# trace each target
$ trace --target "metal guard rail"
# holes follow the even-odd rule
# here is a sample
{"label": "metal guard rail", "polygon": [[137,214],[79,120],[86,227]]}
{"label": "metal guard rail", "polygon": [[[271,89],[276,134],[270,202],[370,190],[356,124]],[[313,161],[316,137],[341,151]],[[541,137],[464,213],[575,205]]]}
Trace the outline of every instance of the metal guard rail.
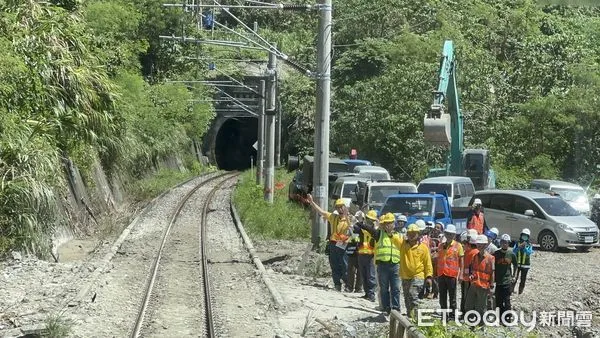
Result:
{"label": "metal guard rail", "polygon": [[402,315],[401,313],[396,310],[392,310],[390,316],[389,334],[389,338],[425,338],[425,336],[418,330],[417,326],[414,326],[407,317]]}

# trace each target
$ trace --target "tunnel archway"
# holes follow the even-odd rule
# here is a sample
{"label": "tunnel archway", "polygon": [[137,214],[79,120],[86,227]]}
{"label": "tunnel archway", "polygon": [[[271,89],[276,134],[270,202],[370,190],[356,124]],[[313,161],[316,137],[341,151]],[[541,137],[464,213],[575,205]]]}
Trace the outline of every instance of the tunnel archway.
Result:
{"label": "tunnel archway", "polygon": [[257,151],[252,147],[257,140],[258,118],[246,117],[248,118],[231,118],[225,121],[221,126],[218,131],[215,142],[215,158],[217,166],[223,170],[244,170],[250,168],[252,163],[256,164]]}

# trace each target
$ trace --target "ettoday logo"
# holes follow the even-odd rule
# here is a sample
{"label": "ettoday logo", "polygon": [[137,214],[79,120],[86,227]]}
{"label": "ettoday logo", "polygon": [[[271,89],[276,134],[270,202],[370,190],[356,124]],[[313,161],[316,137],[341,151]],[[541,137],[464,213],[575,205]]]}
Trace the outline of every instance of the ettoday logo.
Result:
{"label": "ettoday logo", "polygon": [[526,314],[521,311],[518,312],[513,310],[507,311],[501,314],[498,308],[494,310],[489,310],[481,314],[475,311],[467,311],[464,315],[464,321],[460,322],[458,319],[462,313],[458,310],[456,318],[450,318],[449,316],[452,311],[448,309],[417,309],[417,325],[425,327],[429,326],[433,326],[436,319],[433,315],[434,313],[441,317],[442,326],[447,326],[450,321],[454,322],[458,326],[481,326],[496,327],[501,325],[509,327],[514,326],[522,326],[526,328],[527,332],[531,332],[537,326],[562,326],[569,327],[573,326],[586,327],[591,327],[592,319],[592,311],[544,311],[538,312],[534,311],[530,314]]}

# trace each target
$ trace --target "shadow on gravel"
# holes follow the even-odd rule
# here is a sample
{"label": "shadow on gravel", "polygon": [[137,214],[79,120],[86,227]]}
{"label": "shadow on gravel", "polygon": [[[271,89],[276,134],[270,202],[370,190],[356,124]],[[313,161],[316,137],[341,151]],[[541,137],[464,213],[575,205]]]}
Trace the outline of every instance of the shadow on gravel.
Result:
{"label": "shadow on gravel", "polygon": [[383,313],[379,313],[377,316],[373,316],[365,317],[357,320],[360,322],[380,323],[384,323],[389,321],[388,320]]}

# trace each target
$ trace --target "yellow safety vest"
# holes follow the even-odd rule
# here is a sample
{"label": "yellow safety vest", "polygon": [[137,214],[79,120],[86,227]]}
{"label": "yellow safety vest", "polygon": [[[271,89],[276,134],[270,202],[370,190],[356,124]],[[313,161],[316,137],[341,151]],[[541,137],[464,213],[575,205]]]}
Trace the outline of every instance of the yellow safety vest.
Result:
{"label": "yellow safety vest", "polygon": [[375,248],[375,260],[382,262],[390,262],[395,264],[399,263],[400,259],[400,251],[392,242],[391,238],[394,236],[398,236],[398,234],[394,234],[390,237],[385,231],[381,230],[379,238]]}

